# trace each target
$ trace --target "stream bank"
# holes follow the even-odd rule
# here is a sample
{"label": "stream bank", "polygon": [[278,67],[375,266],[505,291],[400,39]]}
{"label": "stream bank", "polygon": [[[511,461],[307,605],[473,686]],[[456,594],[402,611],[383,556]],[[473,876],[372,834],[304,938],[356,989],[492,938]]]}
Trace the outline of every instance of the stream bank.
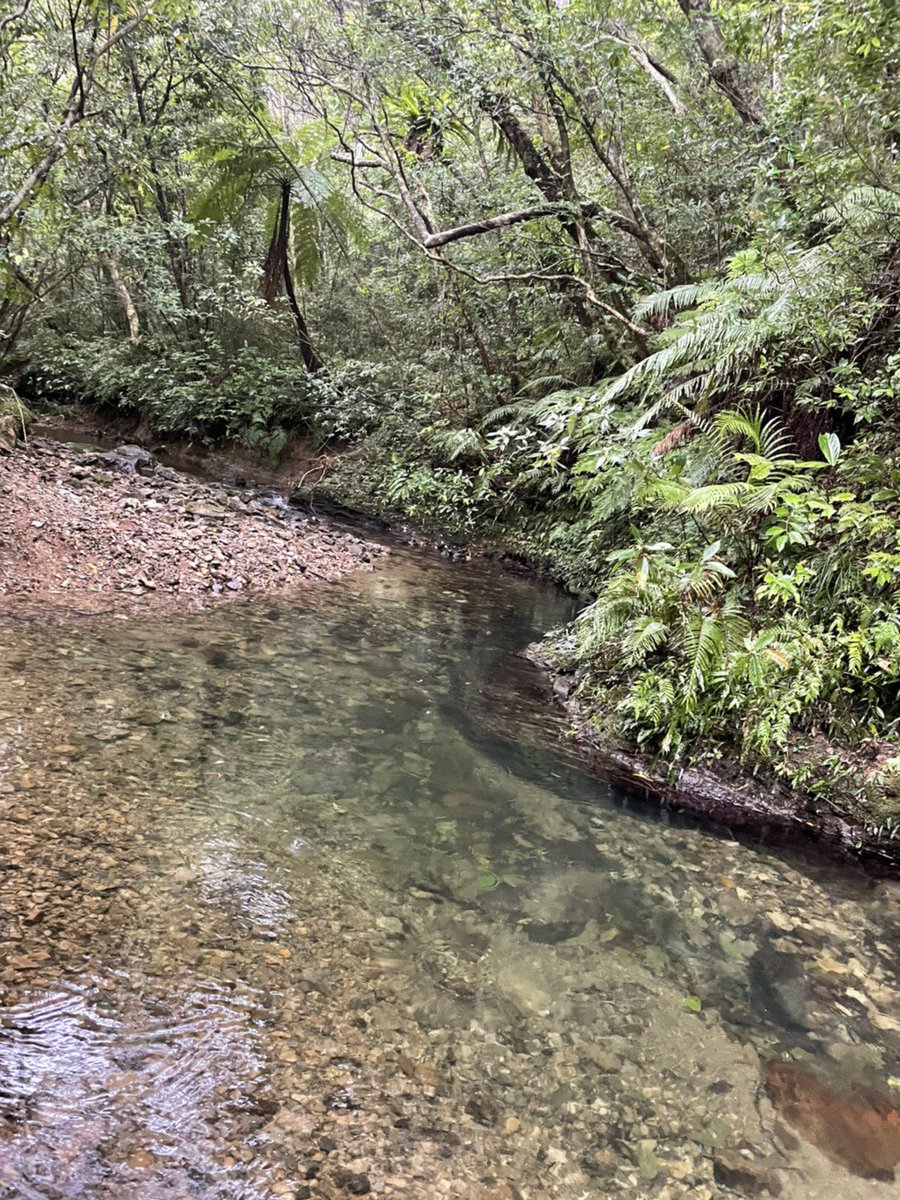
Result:
{"label": "stream bank", "polygon": [[252,485],[232,471],[230,483],[198,478],[168,466],[140,445],[126,444],[104,449],[86,437],[81,445],[35,436],[0,458],[0,596],[52,600],[84,612],[178,611],[255,593],[284,593],[316,583],[334,582],[350,571],[369,570],[388,550],[289,506],[278,490]]}
{"label": "stream bank", "polygon": [[[77,410],[34,426],[40,434],[0,461],[5,544],[0,551],[0,595],[46,598],[78,611],[132,614],[147,609],[173,612],[259,593],[277,593],[341,578],[348,570],[369,570],[390,551],[383,543],[364,537],[369,514],[356,508],[366,494],[333,495],[328,478],[334,458],[317,452],[308,439],[296,438],[278,464],[254,450],[155,443],[155,454],[141,448],[149,432],[121,419],[106,424],[88,410]],[[568,721],[568,736],[580,745],[585,761],[597,775],[652,799],[673,811],[687,813],[768,841],[813,841],[842,856],[859,858],[881,873],[900,871],[900,840],[877,816],[893,781],[880,754],[844,749],[843,785],[825,798],[785,783],[766,770],[756,773],[729,757],[726,746],[704,762],[676,766],[630,745],[578,697],[578,676],[554,662],[547,642],[528,646],[525,656],[545,674],[547,704],[560,705]],[[396,515],[379,510],[371,516],[396,539],[458,560],[487,558],[507,571],[553,578],[546,566],[530,562],[502,541],[467,545],[419,535],[397,521]],[[802,749],[822,772],[835,755],[835,747],[814,742]]]}
{"label": "stream bank", "polygon": [[859,858],[876,871],[896,874],[900,868],[900,839],[884,839],[852,805],[850,796],[843,811],[788,786],[770,774],[752,775],[737,762],[722,758],[706,763],[677,766],[634,747],[611,735],[605,735],[577,695],[578,675],[558,668],[543,643],[533,643],[525,650],[526,658],[545,674],[548,692],[568,716],[571,731],[599,776],[652,798],[673,812],[689,814],[755,835],[768,843],[792,839],[811,840],[839,854]]}

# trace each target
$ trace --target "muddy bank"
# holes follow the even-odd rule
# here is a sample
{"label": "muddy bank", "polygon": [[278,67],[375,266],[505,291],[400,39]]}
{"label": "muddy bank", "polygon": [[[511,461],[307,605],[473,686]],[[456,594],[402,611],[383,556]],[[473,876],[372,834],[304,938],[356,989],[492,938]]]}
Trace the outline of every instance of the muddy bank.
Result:
{"label": "muddy bank", "polygon": [[891,874],[900,872],[900,842],[882,839],[860,816],[848,810],[844,812],[797,789],[791,789],[772,776],[754,777],[737,763],[724,759],[714,765],[674,766],[647,753],[607,742],[599,732],[576,694],[578,676],[556,670],[542,642],[528,646],[524,656],[545,673],[548,694],[563,707],[571,722],[571,732],[583,747],[594,771],[609,781],[633,789],[675,811],[705,818],[733,829],[748,831],[768,841],[781,841],[795,837],[815,841],[840,854],[857,857]]}
{"label": "muddy bank", "polygon": [[0,460],[0,596],[69,602],[82,611],[171,610],[200,607],[218,600],[260,593],[279,593],[318,582],[331,582],[354,570],[369,570],[387,550],[290,508],[278,492],[250,486],[238,478],[230,483],[204,481],[162,464],[151,452],[132,444],[109,449],[65,444],[43,437],[34,437]]}
{"label": "muddy bank", "polygon": [[102,414],[89,408],[75,406],[56,414],[37,412],[31,433],[61,442],[97,445],[106,448],[124,444],[136,444],[152,451],[163,465],[209,480],[225,482],[242,477],[258,486],[272,486],[288,494],[298,486],[312,486],[334,461],[334,457],[317,448],[309,437],[296,432],[276,460],[263,449],[232,443],[219,444],[198,442],[159,433],[146,422],[119,415]]}

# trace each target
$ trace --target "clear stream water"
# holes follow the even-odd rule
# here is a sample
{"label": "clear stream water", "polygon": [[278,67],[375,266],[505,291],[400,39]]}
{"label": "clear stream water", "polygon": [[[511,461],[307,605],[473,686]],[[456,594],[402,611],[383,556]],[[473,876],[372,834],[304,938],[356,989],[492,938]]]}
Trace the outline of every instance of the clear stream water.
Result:
{"label": "clear stream water", "polygon": [[571,614],[571,603],[554,589],[482,566],[447,563],[398,549],[384,567],[282,601],[257,600],[172,619],[0,619],[0,1197],[148,1198],[385,1195],[487,1198],[753,1195],[762,1180],[797,1198],[891,1196],[900,1073],[897,940],[900,894],[896,884],[666,819],[583,771],[520,648]]}

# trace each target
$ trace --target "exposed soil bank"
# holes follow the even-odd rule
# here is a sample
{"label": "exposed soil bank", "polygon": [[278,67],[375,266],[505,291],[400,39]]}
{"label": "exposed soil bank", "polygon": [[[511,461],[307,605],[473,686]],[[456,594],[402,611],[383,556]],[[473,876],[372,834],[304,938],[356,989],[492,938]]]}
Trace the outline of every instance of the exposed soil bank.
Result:
{"label": "exposed soil bank", "polygon": [[752,777],[739,764],[725,760],[715,765],[693,765],[675,767],[646,753],[607,743],[599,733],[576,694],[577,676],[555,670],[541,643],[534,643],[526,649],[526,657],[547,675],[548,690],[568,714],[574,736],[585,749],[594,770],[608,780],[632,788],[678,812],[700,816],[738,830],[747,830],[766,838],[782,839],[793,836],[813,839],[843,853],[859,857],[891,874],[900,872],[900,843],[879,838],[866,823],[849,812],[842,812],[770,777]]}
{"label": "exposed soil bank", "polygon": [[74,604],[83,611],[171,610],[200,607],[212,601],[257,593],[283,592],[315,582],[333,581],[352,570],[367,569],[387,550],[291,509],[280,495],[243,485],[202,481],[160,464],[152,454],[135,445],[102,451],[36,437],[0,459],[0,595],[40,597]]}

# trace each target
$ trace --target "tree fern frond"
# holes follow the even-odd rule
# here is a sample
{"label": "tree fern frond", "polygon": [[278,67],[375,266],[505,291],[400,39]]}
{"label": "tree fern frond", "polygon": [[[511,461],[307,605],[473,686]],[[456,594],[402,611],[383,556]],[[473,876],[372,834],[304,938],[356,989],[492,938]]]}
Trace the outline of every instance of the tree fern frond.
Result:
{"label": "tree fern frond", "polygon": [[749,487],[745,481],[729,482],[712,484],[697,488],[690,492],[681,500],[680,507],[686,512],[703,512],[741,502],[747,498]]}
{"label": "tree fern frond", "polygon": [[575,380],[560,374],[551,374],[531,379],[520,387],[518,395],[523,396],[538,392],[546,394],[550,391],[561,390],[568,388],[575,388],[577,385]]}
{"label": "tree fern frond", "polygon": [[487,430],[499,425],[516,419],[522,416],[522,403],[514,403],[502,405],[488,412],[481,420],[481,429]]}
{"label": "tree fern frond", "polygon": [[292,218],[292,240],[294,279],[297,285],[304,288],[312,286],[318,277],[322,264],[321,237],[320,218],[316,210],[308,207],[294,206]]}
{"label": "tree fern frond", "polygon": [[849,189],[838,201],[824,209],[821,215],[822,220],[832,226],[851,224],[867,223],[873,220],[893,219],[900,218],[900,194],[886,188],[868,185],[862,185]]}
{"label": "tree fern frond", "polygon": [[696,284],[685,284],[647,296],[635,306],[634,313],[636,319],[641,320],[667,316],[670,312],[692,307],[717,294],[720,288],[718,281],[707,281]]}

